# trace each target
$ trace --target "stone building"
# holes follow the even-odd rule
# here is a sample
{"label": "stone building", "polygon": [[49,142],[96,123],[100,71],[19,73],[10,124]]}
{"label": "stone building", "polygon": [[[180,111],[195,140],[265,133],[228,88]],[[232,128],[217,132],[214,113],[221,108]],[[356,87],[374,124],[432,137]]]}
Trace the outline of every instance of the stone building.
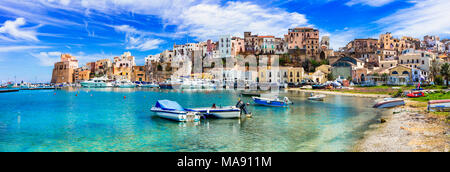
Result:
{"label": "stone building", "polygon": [[131,81],[134,82],[138,81],[143,82],[147,82],[146,72],[145,70],[145,66],[133,66],[132,68],[132,72]]}
{"label": "stone building", "polygon": [[109,59],[102,59],[95,62],[95,76],[101,77],[102,76],[106,76],[111,79],[112,77],[112,65],[113,65],[111,60]]}
{"label": "stone building", "polygon": [[305,50],[305,53],[307,57],[315,57],[319,55],[319,30],[317,29],[306,27],[299,27],[301,28],[297,28],[289,29],[289,30],[287,35],[285,35],[285,39],[288,44],[288,49],[293,50],[297,49],[301,49]]}
{"label": "stone building", "polygon": [[134,56],[133,55],[132,57],[130,52],[126,52],[120,57],[114,57],[113,70],[112,75],[113,73],[113,79],[115,80],[119,80],[123,79],[127,80],[131,80],[132,67],[136,65]]}
{"label": "stone building", "polygon": [[71,54],[62,54],[61,56],[61,60],[60,62],[56,62],[53,69],[51,83],[72,83],[75,81],[73,76],[74,72],[74,70],[78,68],[78,61],[75,57],[70,55]]}

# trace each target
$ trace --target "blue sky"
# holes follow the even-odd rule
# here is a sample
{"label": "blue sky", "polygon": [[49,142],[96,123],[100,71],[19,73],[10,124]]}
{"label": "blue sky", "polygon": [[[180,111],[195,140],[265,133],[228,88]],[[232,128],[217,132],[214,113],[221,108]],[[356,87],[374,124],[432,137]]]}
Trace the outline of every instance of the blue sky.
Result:
{"label": "blue sky", "polygon": [[392,32],[396,38],[407,35],[423,39],[424,34],[438,35],[442,38],[450,37],[450,1],[446,0],[332,0],[267,0],[245,1],[197,0],[33,0],[1,0],[0,5],[0,81],[14,80],[32,82],[48,82],[51,78],[53,63],[58,61],[60,53],[69,53],[77,57],[81,66],[87,62],[121,55],[124,51],[130,51],[136,58],[136,64],[143,65],[145,56],[159,53],[166,49],[171,49],[174,43],[198,42],[209,39],[216,40],[219,35],[228,34],[241,37],[244,31],[251,31],[257,34],[281,36],[286,33],[288,28],[300,26],[311,26],[319,29],[321,36],[330,35],[332,48],[337,49],[355,38],[378,38],[379,33]]}

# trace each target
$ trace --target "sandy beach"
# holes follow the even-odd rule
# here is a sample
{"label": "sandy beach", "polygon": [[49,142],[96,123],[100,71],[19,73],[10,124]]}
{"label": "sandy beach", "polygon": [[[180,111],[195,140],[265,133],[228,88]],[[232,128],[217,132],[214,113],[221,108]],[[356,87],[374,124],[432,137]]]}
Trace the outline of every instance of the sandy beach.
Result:
{"label": "sandy beach", "polygon": [[[382,123],[381,122],[371,125],[369,130],[365,132],[363,137],[354,147],[353,151],[358,152],[450,152],[450,125],[445,122],[445,117],[442,115],[435,115],[426,111],[426,103],[406,100],[406,105],[404,106],[390,109],[387,114],[382,117],[386,122]],[[376,98],[382,98],[391,97],[390,95],[374,94],[342,93],[344,92],[317,90],[291,89],[289,90],[310,93],[316,93],[323,94],[361,97]]]}
{"label": "sandy beach", "polygon": [[389,114],[383,117],[386,121],[385,123],[372,124],[371,129],[365,133],[364,138],[359,141],[355,146],[354,151],[363,152],[450,152],[450,131],[449,124],[444,122],[445,120],[443,116],[431,114],[427,112],[421,103],[411,101],[407,101],[405,106],[391,109]]}
{"label": "sandy beach", "polygon": [[390,95],[376,94],[369,94],[351,93],[347,93],[334,91],[318,90],[311,90],[295,88],[290,88],[292,89],[286,89],[289,91],[295,91],[307,93],[323,94],[332,95],[353,96],[356,97],[379,98],[384,98],[391,97]]}

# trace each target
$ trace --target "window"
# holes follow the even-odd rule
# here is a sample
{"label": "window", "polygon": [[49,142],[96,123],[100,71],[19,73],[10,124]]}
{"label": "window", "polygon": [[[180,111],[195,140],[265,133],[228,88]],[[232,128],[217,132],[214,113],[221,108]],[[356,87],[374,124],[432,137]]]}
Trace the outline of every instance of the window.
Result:
{"label": "window", "polygon": [[409,72],[407,71],[403,71],[403,73],[401,74],[408,75],[409,75]]}
{"label": "window", "polygon": [[397,71],[393,71],[393,72],[391,73],[395,75],[399,73]]}

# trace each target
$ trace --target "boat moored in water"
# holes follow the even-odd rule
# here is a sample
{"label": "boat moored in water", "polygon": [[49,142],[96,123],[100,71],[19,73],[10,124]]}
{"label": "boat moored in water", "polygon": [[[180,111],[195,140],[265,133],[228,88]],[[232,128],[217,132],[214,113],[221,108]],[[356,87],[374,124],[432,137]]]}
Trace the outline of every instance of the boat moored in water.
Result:
{"label": "boat moored in water", "polygon": [[181,106],[177,102],[168,100],[159,100],[154,107],[151,108],[151,111],[156,113],[159,117],[163,118],[180,122],[195,122],[200,121],[200,116],[199,112],[196,112],[188,111]]}
{"label": "boat moored in water", "polygon": [[238,108],[233,106],[229,106],[227,107],[211,107],[201,108],[197,108],[185,109],[188,111],[194,112],[198,112],[205,116],[211,116],[217,118],[227,118],[225,119],[234,118],[240,118],[241,114],[241,110]]}
{"label": "boat moored in water", "polygon": [[278,97],[274,98],[270,98],[256,97],[252,97],[253,100],[255,104],[264,106],[281,107],[286,107],[290,104],[292,104],[288,98],[286,97],[285,96],[283,100],[280,100]]}
{"label": "boat moored in water", "polygon": [[322,94],[316,95],[312,95],[311,93],[311,97],[308,97],[308,100],[321,101],[323,101],[326,96]]}
{"label": "boat moored in water", "polygon": [[399,106],[405,105],[405,103],[403,99],[386,98],[384,100],[380,101],[372,107],[375,108],[389,108]]}
{"label": "boat moored in water", "polygon": [[82,82],[80,83],[82,87],[95,88],[103,88],[108,86],[107,83],[107,78],[103,78],[104,77],[100,78],[94,78],[87,81]]}
{"label": "boat moored in water", "polygon": [[117,81],[115,84],[115,87],[124,88],[135,88],[136,86],[136,84],[128,80],[119,80],[121,81]]}

